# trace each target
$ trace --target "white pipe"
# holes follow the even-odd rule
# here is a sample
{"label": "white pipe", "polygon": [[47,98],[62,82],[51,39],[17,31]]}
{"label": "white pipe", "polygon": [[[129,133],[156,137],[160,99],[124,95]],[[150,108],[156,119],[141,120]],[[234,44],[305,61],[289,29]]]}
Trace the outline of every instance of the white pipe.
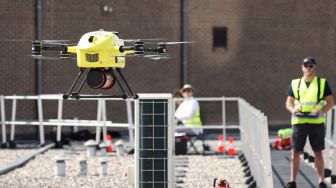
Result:
{"label": "white pipe", "polygon": [[[173,97],[172,100],[171,105],[172,103],[171,111],[172,115],[170,116],[168,116],[168,118],[170,117],[171,124],[173,125],[170,130],[171,130],[172,134],[171,138],[175,138],[172,141],[172,143],[175,143],[175,139],[176,125],[175,117],[176,103]],[[172,155],[173,156],[170,161],[172,165],[170,166],[173,166],[171,172],[172,170],[172,174],[171,181],[174,182],[176,181],[175,172],[176,174],[175,167],[175,157],[174,157],[176,149],[175,146],[175,144],[169,144],[171,145]]]}
{"label": "white pipe", "polygon": [[[57,100],[64,97],[60,94],[42,94],[44,95],[28,96],[4,96],[5,99],[23,99],[34,100],[38,100],[40,98],[44,100]],[[125,99],[119,98],[104,98],[105,100],[114,101],[122,101]],[[87,100],[91,101],[98,100],[101,98],[83,98],[79,100]],[[77,99],[73,99],[69,98],[68,101],[78,101]],[[127,99],[130,100],[134,101],[134,99]]]}
{"label": "white pipe", "polygon": [[[332,164],[332,169],[333,175],[336,175],[336,147],[334,147],[332,151],[333,151]],[[333,137],[333,145],[335,145],[336,143],[336,130],[335,126],[336,122],[335,124],[336,118],[336,110],[333,111],[334,115],[334,122]]]}
{"label": "white pipe", "polygon": [[[97,122],[100,124],[101,123],[102,115],[101,116],[102,110],[102,100],[100,99],[96,102],[98,103],[97,108]],[[99,143],[100,143],[100,134],[101,130],[100,126],[97,126],[96,129],[96,142]]]}
{"label": "white pipe", "polygon": [[[63,105],[63,98],[59,98],[58,101],[58,122],[61,122],[62,121]],[[63,125],[59,124],[57,126],[57,141],[60,142],[61,140],[62,126]]]}
{"label": "white pipe", "polygon": [[105,144],[106,142],[107,131],[106,124],[106,119],[107,121],[106,112],[106,102],[103,98],[102,101],[102,112],[103,128],[103,140]]}
{"label": "white pipe", "polygon": [[6,143],[7,142],[6,139],[6,131],[5,116],[5,102],[3,94],[2,96],[1,94],[0,99],[1,116],[2,132],[2,143]]}
{"label": "white pipe", "polygon": [[326,165],[324,166],[328,167],[329,166],[330,156],[330,146],[328,140],[331,140],[331,134],[332,118],[332,111],[334,110],[332,110],[327,113],[326,131],[326,151],[324,157],[325,163]]}
{"label": "white pipe", "polygon": [[175,118],[174,119],[174,114],[175,108],[173,108],[175,102],[172,100],[171,95],[168,99],[167,97],[168,102],[167,107],[167,112],[165,112],[168,121],[166,127],[167,125],[167,137],[166,139],[168,140],[167,147],[168,152],[167,166],[163,167],[168,170],[168,176],[167,180],[168,182],[168,187],[173,188],[171,187],[175,187],[175,169],[174,156],[173,149],[175,145],[175,138],[174,133],[175,135],[173,123]]}
{"label": "white pipe", "polygon": [[[102,127],[103,125],[103,123],[101,122],[85,120],[79,120],[78,122],[74,122],[61,120],[60,122],[56,121],[42,121],[43,125],[46,126],[55,126],[59,125],[64,126],[74,126],[93,127]],[[26,125],[40,125],[40,121],[6,121],[3,123],[7,124]],[[111,121],[107,121],[106,124],[107,127],[113,127],[128,128],[128,123],[112,123]]]}
{"label": "white pipe", "polygon": [[44,133],[43,120],[43,110],[42,99],[40,98],[39,97],[37,101],[38,103],[38,112],[39,124],[40,140],[41,145],[44,145],[45,143]]}
{"label": "white pipe", "polygon": [[134,127],[132,115],[132,109],[131,102],[130,100],[126,100],[127,114],[127,118],[129,126],[128,128],[130,129],[128,129],[129,133],[129,141],[132,147],[134,146]]}
{"label": "white pipe", "polygon": [[[226,113],[225,102],[225,98],[223,95],[222,100],[222,121],[223,127],[222,132],[224,140],[223,146],[224,146],[225,149],[226,147],[226,139],[227,141],[226,132]],[[222,153],[225,155],[226,152]]]}
{"label": "white pipe", "polygon": [[[63,97],[59,94],[42,94],[44,95],[34,96],[16,96],[18,95],[12,96],[4,96],[5,99],[23,99],[38,100],[39,98],[45,100],[57,100]],[[199,101],[222,101],[222,97],[195,97],[194,99],[198,100]],[[241,98],[239,97],[225,97],[225,101],[237,101]],[[113,101],[122,101],[125,99],[117,98],[104,98],[104,100]],[[84,99],[79,99],[82,100],[100,100],[100,98],[82,98]],[[177,100],[183,100],[185,99],[178,98],[174,98],[175,102]],[[73,101],[77,101],[77,99],[68,99],[66,100]],[[128,99],[126,100],[133,101],[137,101],[134,99]]]}
{"label": "white pipe", "polygon": [[134,150],[135,162],[135,188],[139,188],[139,183],[140,179],[139,174],[140,167],[139,160],[139,141],[140,135],[139,131],[140,121],[139,123],[140,119],[139,120],[140,113],[139,107],[140,108],[139,100],[137,100],[134,104],[134,116],[135,123],[134,121],[135,129],[135,146]]}
{"label": "white pipe", "polygon": [[[13,123],[16,119],[16,105],[17,107],[16,103],[17,105],[16,101],[18,100],[14,99],[13,98],[12,105],[12,115],[11,119]],[[12,123],[11,126],[11,131],[10,140],[13,141],[14,141],[15,131],[15,124]]]}

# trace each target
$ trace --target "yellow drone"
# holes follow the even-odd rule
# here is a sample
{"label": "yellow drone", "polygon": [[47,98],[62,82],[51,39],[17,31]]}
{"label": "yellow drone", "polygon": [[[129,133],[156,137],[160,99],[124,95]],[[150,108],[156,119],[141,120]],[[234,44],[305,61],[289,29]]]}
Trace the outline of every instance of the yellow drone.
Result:
{"label": "yellow drone", "polygon": [[[135,92],[133,92],[122,73],[121,69],[125,67],[125,59],[129,56],[141,56],[150,58],[155,60],[168,58],[166,45],[169,44],[190,43],[188,42],[156,42],[156,47],[145,47],[145,40],[139,39],[132,40],[120,39],[118,36],[118,32],[110,32],[102,30],[87,33],[82,36],[77,45],[66,44],[66,41],[42,40],[33,41],[32,46],[32,55],[37,58],[42,58],[44,51],[52,50],[60,52],[60,59],[70,59],[70,53],[76,54],[77,58],[77,65],[80,70],[68,93],[63,95],[63,99],[73,98],[77,99],[84,98],[138,98]],[[81,95],[79,94],[85,82],[93,89],[111,89],[116,81],[123,93],[121,96],[109,95]],[[73,91],[79,79],[88,68],[86,76],[75,93]],[[125,47],[125,43],[130,43],[131,45]],[[119,74],[118,78],[115,72],[115,70]],[[123,85],[125,85],[128,91],[126,91]]]}

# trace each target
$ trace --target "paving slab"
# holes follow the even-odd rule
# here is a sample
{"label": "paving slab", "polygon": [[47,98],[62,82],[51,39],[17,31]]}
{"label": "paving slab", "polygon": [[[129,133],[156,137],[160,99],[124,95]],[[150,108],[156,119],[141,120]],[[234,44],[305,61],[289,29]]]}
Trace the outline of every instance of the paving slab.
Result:
{"label": "paving slab", "polygon": [[[271,154],[273,177],[274,188],[283,188],[288,181],[290,180],[290,156],[291,152],[289,151],[281,151],[273,150],[272,149]],[[300,168],[298,173],[296,183],[297,181],[297,187],[300,188],[314,188],[318,187],[317,178],[315,170],[309,165],[301,158],[300,161]]]}

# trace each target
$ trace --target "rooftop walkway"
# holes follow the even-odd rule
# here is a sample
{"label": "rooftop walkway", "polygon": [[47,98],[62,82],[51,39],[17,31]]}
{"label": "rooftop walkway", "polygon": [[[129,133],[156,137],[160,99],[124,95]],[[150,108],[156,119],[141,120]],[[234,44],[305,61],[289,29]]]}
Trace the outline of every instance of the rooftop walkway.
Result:
{"label": "rooftop walkway", "polygon": [[[272,164],[273,176],[274,188],[283,188],[287,183],[290,179],[290,151],[280,151],[272,150],[271,153]],[[297,187],[300,188],[314,188],[318,187],[317,179],[315,170],[306,162],[301,159],[300,164],[300,168],[297,177]],[[327,186],[331,187],[331,184]]]}

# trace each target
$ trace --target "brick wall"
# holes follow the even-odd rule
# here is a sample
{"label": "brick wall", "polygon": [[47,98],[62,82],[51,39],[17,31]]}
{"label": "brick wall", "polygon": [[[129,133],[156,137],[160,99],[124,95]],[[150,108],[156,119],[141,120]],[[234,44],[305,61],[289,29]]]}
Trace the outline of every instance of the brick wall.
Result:
{"label": "brick wall", "polygon": [[[271,2],[266,0],[246,1],[212,0],[214,1],[188,0],[188,39],[196,42],[188,46],[188,82],[194,85],[197,90],[197,96],[207,97],[218,96],[238,96],[242,97],[267,114],[271,124],[284,124],[289,123],[289,115],[286,111],[284,105],[286,97],[286,91],[291,79],[301,75],[300,66],[303,57],[307,55],[317,56],[320,74],[328,78],[333,90],[335,83],[334,62],[336,53],[335,48],[335,4],[333,0],[319,1],[308,0]],[[68,39],[76,43],[84,33],[100,29],[118,31],[121,38],[165,38],[172,41],[180,40],[180,0],[164,1],[137,0],[130,2],[126,1],[88,0],[84,1],[78,0],[49,0],[43,2],[43,39]],[[0,1],[1,23],[1,47],[0,92],[5,95],[35,95],[35,63],[30,57],[31,41],[35,35],[35,17],[33,0]],[[170,92],[180,86],[180,46],[174,46],[170,51],[175,58],[168,60],[159,61],[137,58],[129,58],[124,73],[133,89],[138,92]],[[43,93],[63,93],[67,91],[78,71],[75,62],[60,62],[48,60],[43,60]],[[66,117],[95,118],[96,103],[82,105],[78,101],[70,104],[66,104],[64,113]],[[212,31],[213,27],[228,27],[228,48],[213,48],[213,40]],[[30,102],[21,103],[17,116],[28,119],[35,117],[34,103]],[[109,106],[111,111],[110,118],[117,122],[126,120],[125,110],[122,104]],[[204,122],[217,121],[218,117],[211,115],[219,109],[220,105],[203,104]],[[55,110],[57,103],[43,106],[47,117],[57,116]],[[103,13],[101,5],[110,5],[114,10],[110,13]],[[236,111],[235,105],[227,105],[227,111]],[[85,88],[83,92],[92,93],[98,92]],[[115,88],[108,92],[120,92]],[[236,121],[235,117],[227,121]]]}
{"label": "brick wall", "polygon": [[[190,39],[197,41],[197,47],[190,48],[189,81],[197,86],[199,96],[239,96],[244,98],[252,104],[266,113],[271,124],[284,124],[289,123],[289,115],[285,108],[286,93],[291,79],[301,76],[300,64],[306,55],[317,56],[319,68],[319,74],[329,79],[332,89],[335,88],[335,64],[335,5],[334,1],[269,1],[265,0],[251,1],[214,1],[210,2],[200,1],[190,1]],[[212,49],[212,26],[224,26],[228,28],[228,49]]]}

